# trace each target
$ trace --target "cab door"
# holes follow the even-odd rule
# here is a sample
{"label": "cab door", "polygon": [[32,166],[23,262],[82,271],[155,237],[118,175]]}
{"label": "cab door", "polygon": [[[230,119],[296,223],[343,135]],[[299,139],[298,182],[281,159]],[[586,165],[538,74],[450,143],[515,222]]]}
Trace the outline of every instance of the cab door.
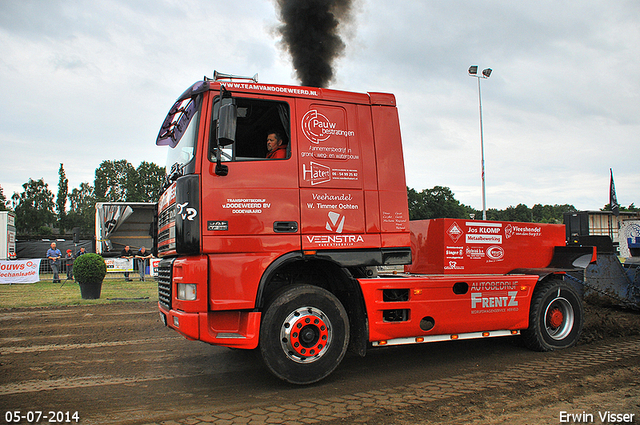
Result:
{"label": "cab door", "polygon": [[[290,116],[291,106],[286,100],[281,99],[236,95],[234,99],[238,111],[236,137],[234,144],[221,148],[221,163],[228,168],[228,175],[217,175],[215,152],[210,153],[203,171],[203,188],[202,199],[206,217],[205,238],[210,237],[205,243],[205,252],[252,252],[299,249],[299,224],[300,220],[297,169],[297,158],[291,135]],[[286,147],[286,158],[267,159],[267,136],[272,133],[277,133]],[[217,109],[215,102],[213,112],[215,121]]]}
{"label": "cab door", "polygon": [[[209,255],[210,305],[212,309],[252,308],[259,281],[266,268],[278,257],[288,252],[300,250],[300,203],[297,170],[296,140],[291,128],[291,112],[293,108],[287,99],[255,95],[232,94],[237,107],[237,125],[235,143],[221,148],[220,163],[228,169],[227,175],[216,174],[217,153],[213,133],[209,145],[209,154],[203,158],[202,177],[202,204],[203,252]],[[267,159],[267,136],[274,132],[279,134],[286,146],[285,158]],[[213,104],[212,134],[215,129],[218,108],[217,99]]]}

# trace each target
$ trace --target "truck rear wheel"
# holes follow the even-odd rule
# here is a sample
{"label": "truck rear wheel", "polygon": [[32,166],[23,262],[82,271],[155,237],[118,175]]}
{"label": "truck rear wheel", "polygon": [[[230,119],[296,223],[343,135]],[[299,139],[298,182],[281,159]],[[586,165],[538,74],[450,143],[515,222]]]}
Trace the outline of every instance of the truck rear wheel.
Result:
{"label": "truck rear wheel", "polygon": [[535,289],[531,304],[529,328],[522,332],[525,344],[531,349],[538,351],[551,351],[571,347],[577,342],[583,326],[584,316],[582,301],[574,289],[558,279],[542,284]]}
{"label": "truck rear wheel", "polygon": [[325,289],[309,285],[302,285],[284,289],[273,298],[263,314],[260,332],[260,351],[265,365],[277,377],[293,384],[308,384],[319,381],[329,375],[340,363],[346,352],[349,339],[349,322],[347,314],[340,301],[331,293]]}

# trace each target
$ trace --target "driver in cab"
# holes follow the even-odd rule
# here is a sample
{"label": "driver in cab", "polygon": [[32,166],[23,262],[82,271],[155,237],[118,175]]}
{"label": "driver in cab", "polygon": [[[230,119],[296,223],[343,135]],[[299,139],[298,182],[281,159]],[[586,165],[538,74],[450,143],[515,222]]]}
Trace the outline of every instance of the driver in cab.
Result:
{"label": "driver in cab", "polygon": [[272,132],[268,134],[267,141],[267,150],[268,152],[266,158],[271,159],[285,159],[287,154],[286,151],[286,145],[283,144],[282,136],[277,132]]}

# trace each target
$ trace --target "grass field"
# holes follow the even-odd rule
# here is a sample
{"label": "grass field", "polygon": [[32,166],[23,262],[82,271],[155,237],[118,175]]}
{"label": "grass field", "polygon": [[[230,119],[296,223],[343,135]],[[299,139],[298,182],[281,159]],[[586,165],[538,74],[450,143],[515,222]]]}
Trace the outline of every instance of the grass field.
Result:
{"label": "grass field", "polygon": [[113,280],[107,279],[103,281],[100,299],[93,300],[82,300],[79,285],[71,280],[53,284],[50,280],[31,284],[0,284],[0,309],[14,308],[71,305],[102,304],[114,302],[157,301],[157,284],[152,278],[143,282],[139,281],[127,282],[123,280]]}

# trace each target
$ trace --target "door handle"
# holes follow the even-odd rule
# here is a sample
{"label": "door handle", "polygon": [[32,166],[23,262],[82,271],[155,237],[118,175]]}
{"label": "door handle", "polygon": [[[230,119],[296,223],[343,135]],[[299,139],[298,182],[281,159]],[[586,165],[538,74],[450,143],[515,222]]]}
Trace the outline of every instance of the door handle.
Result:
{"label": "door handle", "polygon": [[294,221],[277,221],[273,223],[273,229],[275,233],[296,233],[298,230],[298,223]]}

